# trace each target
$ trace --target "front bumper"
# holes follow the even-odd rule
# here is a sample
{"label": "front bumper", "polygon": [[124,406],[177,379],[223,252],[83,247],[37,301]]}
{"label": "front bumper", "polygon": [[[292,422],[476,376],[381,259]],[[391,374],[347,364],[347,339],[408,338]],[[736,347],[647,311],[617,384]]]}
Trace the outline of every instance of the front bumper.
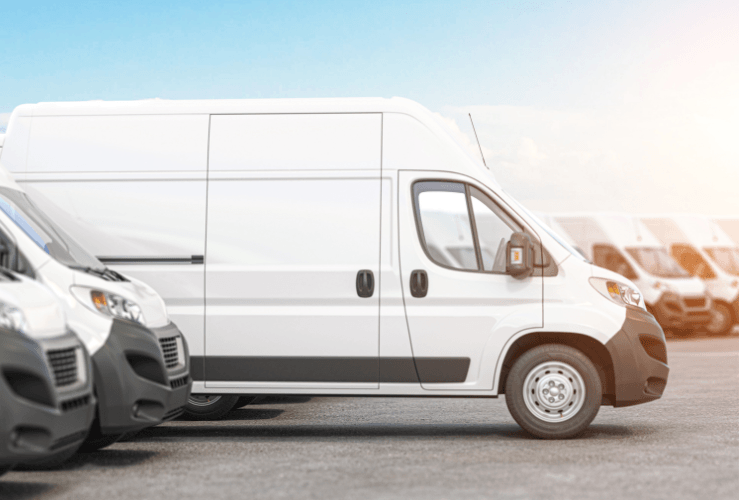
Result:
{"label": "front bumper", "polygon": [[[173,323],[161,328],[149,329],[137,323],[114,318],[107,342],[92,358],[99,406],[100,429],[103,434],[116,434],[135,431],[172,419],[181,414],[189,396],[192,383],[189,373],[189,354],[185,338]],[[176,359],[172,352],[172,345],[176,346]]]}
{"label": "front bumper", "polygon": [[667,363],[666,346],[664,332],[653,316],[640,308],[627,306],[626,318],[620,331],[607,342],[606,347],[613,363],[615,385],[612,406],[619,407],[640,404],[659,399],[662,395],[667,382],[669,371]]}
{"label": "front bumper", "polygon": [[[2,340],[0,347],[0,449],[0,466],[51,458],[72,448],[76,449],[85,439],[95,414],[95,400],[93,396],[90,359],[85,349],[72,332],[48,341],[37,342],[21,334],[3,329],[0,333]],[[66,349],[80,349],[76,357],[78,374],[77,382],[59,384],[48,361],[50,352],[47,345],[62,346]]]}
{"label": "front bumper", "polygon": [[[703,297],[699,297],[685,298],[673,293],[665,293],[658,302],[651,306],[655,317],[662,328],[668,329],[672,328],[695,327],[707,325],[712,319],[711,314],[710,301]],[[698,301],[703,301],[695,306],[688,301]]]}

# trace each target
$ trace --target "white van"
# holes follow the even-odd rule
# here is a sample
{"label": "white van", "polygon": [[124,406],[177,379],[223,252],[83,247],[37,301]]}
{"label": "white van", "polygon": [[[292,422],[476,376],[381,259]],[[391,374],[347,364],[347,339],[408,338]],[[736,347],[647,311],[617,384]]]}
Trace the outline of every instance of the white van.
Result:
{"label": "white van", "polygon": [[706,217],[696,216],[680,215],[671,217],[659,216],[643,216],[642,221],[659,240],[667,246],[672,257],[691,275],[703,280],[713,303],[712,309],[713,319],[707,326],[709,333],[716,335],[728,335],[732,330],[734,325],[739,323],[739,246],[715,223]]}
{"label": "white van", "polygon": [[721,228],[731,239],[736,245],[739,245],[739,218],[733,217],[717,217],[713,219]]}
{"label": "white van", "polygon": [[147,285],[108,269],[98,260],[87,252],[28,197],[3,167],[14,165],[19,139],[24,137],[23,119],[16,123],[12,115],[0,161],[0,266],[34,278],[49,287],[64,304],[69,326],[85,345],[92,358],[98,407],[97,417],[81,450],[92,451],[111,444],[127,432],[133,432],[175,417],[181,414],[187,401],[191,384],[186,341],[176,326],[170,322],[163,299]]}
{"label": "white van", "polygon": [[58,465],[76,452],[85,439],[95,414],[95,400],[92,388],[92,373],[89,355],[80,341],[67,327],[62,306],[52,292],[37,282],[0,267],[0,475],[17,464],[44,466]]}
{"label": "white van", "polygon": [[643,293],[647,307],[663,328],[673,330],[682,334],[690,333],[697,328],[706,326],[711,320],[710,308],[711,304],[703,283],[698,279],[692,277],[671,258],[666,249],[636,217],[630,215],[601,213],[597,214],[555,214],[555,219],[594,264],[611,270],[633,281]]}
{"label": "white van", "polygon": [[[545,228],[501,188],[490,173],[474,161],[427,109],[405,99],[336,99],[102,102],[25,104],[14,111],[2,161],[20,183],[62,208],[80,226],[101,232],[93,251],[105,262],[152,285],[164,298],[191,346],[194,401],[215,414],[231,409],[240,394],[301,394],[351,396],[495,397],[504,393],[514,419],[535,436],[552,438],[577,436],[592,421],[601,404],[624,406],[659,399],[669,374],[663,332],[645,307],[638,290],[628,279],[592,265]],[[429,243],[446,237],[431,220],[454,219],[465,243],[473,243],[475,262],[444,261],[430,251]],[[490,243],[502,268],[495,267],[482,256],[480,241]]]}

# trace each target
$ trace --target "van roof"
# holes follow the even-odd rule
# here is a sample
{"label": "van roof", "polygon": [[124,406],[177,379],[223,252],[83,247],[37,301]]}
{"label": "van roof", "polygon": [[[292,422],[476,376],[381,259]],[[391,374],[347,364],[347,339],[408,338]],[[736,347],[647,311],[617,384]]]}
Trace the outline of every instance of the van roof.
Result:
{"label": "van roof", "polygon": [[398,97],[391,98],[311,98],[289,99],[233,99],[211,100],[183,100],[151,99],[128,101],[111,101],[43,102],[35,104],[25,104],[17,107],[14,112],[18,116],[51,116],[127,114],[135,115],[148,114],[248,114],[271,113],[353,113],[396,112],[416,115],[430,113],[426,108],[412,100]]}
{"label": "van roof", "polygon": [[679,243],[691,244],[699,247],[712,246],[732,246],[736,245],[720,226],[707,217],[695,215],[687,215],[661,216],[647,215],[640,217],[644,223],[656,237],[666,244]]}
{"label": "van roof", "polygon": [[586,247],[601,243],[624,247],[660,247],[664,246],[644,225],[636,216],[620,213],[569,213],[565,214],[551,214],[554,218],[577,244]]}

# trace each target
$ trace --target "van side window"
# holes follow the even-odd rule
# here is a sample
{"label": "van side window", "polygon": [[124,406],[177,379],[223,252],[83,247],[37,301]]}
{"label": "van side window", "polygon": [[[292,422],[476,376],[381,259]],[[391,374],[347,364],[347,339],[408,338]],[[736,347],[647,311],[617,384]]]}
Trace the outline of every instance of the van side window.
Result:
{"label": "van side window", "polygon": [[423,182],[414,184],[417,214],[426,250],[432,260],[441,265],[458,269],[477,270],[478,268],[464,184],[447,182]]}
{"label": "van side window", "polygon": [[418,231],[427,254],[430,259],[441,266],[461,270],[500,273],[504,274],[506,270],[505,250],[512,233],[522,229],[505,212],[483,193],[474,187],[463,183],[436,181],[421,181],[413,185]]}
{"label": "van side window", "polygon": [[632,267],[620,253],[613,247],[609,245],[595,245],[593,249],[593,256],[594,264],[617,273],[631,280],[638,279],[638,276]]}
{"label": "van side window", "polygon": [[671,251],[672,256],[680,265],[684,269],[692,276],[697,277],[703,280],[717,278],[710,266],[697,251],[690,246],[677,244],[672,246]]}

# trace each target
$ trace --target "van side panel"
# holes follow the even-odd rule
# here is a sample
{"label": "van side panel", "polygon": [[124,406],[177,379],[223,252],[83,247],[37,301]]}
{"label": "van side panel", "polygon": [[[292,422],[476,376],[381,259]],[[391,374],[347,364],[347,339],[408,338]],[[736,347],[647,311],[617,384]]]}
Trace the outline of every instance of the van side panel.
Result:
{"label": "van side panel", "polygon": [[208,115],[171,115],[167,116],[141,115],[124,116],[42,116],[33,118],[33,127],[29,143],[28,172],[116,172],[139,171],[203,171],[206,159]]}
{"label": "van side panel", "polygon": [[[206,348],[205,371],[206,387],[280,388],[291,387],[377,387],[379,378],[379,305],[380,223],[380,114],[340,115],[233,115],[212,117],[208,188],[206,271]],[[375,282],[372,297],[358,295],[358,272],[371,270]]]}
{"label": "van side panel", "polygon": [[287,114],[257,115],[213,115],[211,125],[210,170],[290,170],[356,170],[379,169],[380,153],[379,144],[380,128],[380,115],[376,113],[358,114]]}
{"label": "van side panel", "polygon": [[11,173],[24,173],[26,170],[26,166],[28,142],[32,120],[32,117],[22,117],[14,116],[11,121],[5,139],[4,145],[0,150],[2,153],[0,164]]}

